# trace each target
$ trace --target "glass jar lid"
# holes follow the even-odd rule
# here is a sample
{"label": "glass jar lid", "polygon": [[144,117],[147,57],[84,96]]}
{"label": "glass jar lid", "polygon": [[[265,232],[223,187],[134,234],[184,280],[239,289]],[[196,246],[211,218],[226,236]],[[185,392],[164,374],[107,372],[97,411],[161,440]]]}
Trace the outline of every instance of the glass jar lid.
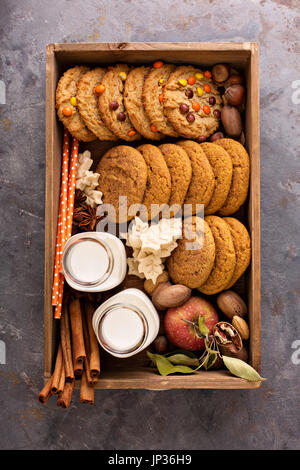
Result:
{"label": "glass jar lid", "polygon": [[82,286],[93,286],[103,283],[111,274],[113,267],[113,256],[110,247],[103,241],[96,238],[88,237],[84,237],[74,240],[74,239],[65,245],[62,258],[62,268],[66,277],[69,277],[71,281]]}
{"label": "glass jar lid", "polygon": [[103,313],[99,323],[98,330],[99,340],[102,346],[109,352],[120,354],[127,354],[137,350],[144,344],[148,334],[148,324],[145,315],[136,306],[119,303],[108,306]]}

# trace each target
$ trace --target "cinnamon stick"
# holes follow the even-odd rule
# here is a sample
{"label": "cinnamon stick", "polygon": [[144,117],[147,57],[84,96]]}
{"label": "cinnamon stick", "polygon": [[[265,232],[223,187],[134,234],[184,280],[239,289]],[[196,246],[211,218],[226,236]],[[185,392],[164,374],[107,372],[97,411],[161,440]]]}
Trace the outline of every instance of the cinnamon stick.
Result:
{"label": "cinnamon stick", "polygon": [[74,360],[73,358],[74,366],[74,371],[75,377],[81,377],[83,372],[83,364],[82,360]]}
{"label": "cinnamon stick", "polygon": [[58,399],[57,402],[57,406],[59,406],[63,408],[68,408],[71,402],[72,395],[74,387],[74,381],[72,382],[65,382],[65,385],[62,393]]}
{"label": "cinnamon stick", "polygon": [[83,333],[85,346],[86,352],[86,356],[84,362],[84,366],[87,380],[90,385],[94,384],[93,383],[93,379],[91,375],[90,366],[90,344],[88,328],[87,323],[86,315],[84,314],[82,317]]}
{"label": "cinnamon stick", "polygon": [[38,401],[43,404],[44,404],[48,401],[52,394],[51,390],[52,388],[53,374],[48,380],[46,384],[45,384],[43,388],[40,392],[38,396]]}
{"label": "cinnamon stick", "polygon": [[78,298],[76,298],[71,300],[69,305],[69,309],[71,324],[72,342],[74,363],[77,362],[83,362],[86,356],[86,352],[85,347],[83,334],[82,317],[80,302]]}
{"label": "cinnamon stick", "polygon": [[59,390],[59,385],[60,383],[63,366],[63,360],[61,343],[60,342],[58,349],[53,377],[52,384],[52,394],[56,394],[60,393]]}
{"label": "cinnamon stick", "polygon": [[89,356],[89,360],[91,375],[93,379],[98,378],[101,370],[100,365],[100,355],[98,341],[93,328],[92,322],[92,318],[95,310],[93,304],[86,302],[85,306],[85,310],[88,330],[89,336],[89,348],[90,352]]}
{"label": "cinnamon stick", "polygon": [[84,370],[81,378],[80,391],[80,403],[84,403],[94,405],[94,387],[89,385],[88,381],[87,380],[86,371]]}
{"label": "cinnamon stick", "polygon": [[74,373],[72,356],[71,343],[70,330],[69,321],[69,317],[67,305],[67,301],[65,299],[63,309],[63,313],[61,321],[60,334],[61,332],[61,342],[63,358],[64,365],[65,377],[66,382],[73,382],[75,378]]}
{"label": "cinnamon stick", "polygon": [[62,364],[60,380],[58,387],[57,394],[60,395],[63,391],[65,383],[65,373],[64,364],[62,361]]}

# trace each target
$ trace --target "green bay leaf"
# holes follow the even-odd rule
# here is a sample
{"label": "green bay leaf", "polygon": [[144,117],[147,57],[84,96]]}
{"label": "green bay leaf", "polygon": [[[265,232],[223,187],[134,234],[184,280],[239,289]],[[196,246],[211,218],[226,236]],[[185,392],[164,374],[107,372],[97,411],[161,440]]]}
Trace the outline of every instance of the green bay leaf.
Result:
{"label": "green bay leaf", "polygon": [[197,358],[196,353],[195,355],[192,351],[183,349],[177,349],[172,351],[171,351],[167,353],[163,356],[168,357],[171,355],[176,354],[183,354],[191,358]]}
{"label": "green bay leaf", "polygon": [[155,355],[157,369],[161,375],[166,376],[170,374],[177,373],[181,373],[185,374],[194,373],[194,369],[191,368],[183,365],[173,365],[168,359],[163,356],[157,355]]}
{"label": "green bay leaf", "polygon": [[175,354],[168,356],[168,360],[173,364],[177,365],[181,365],[192,366],[197,367],[199,364],[199,362],[197,358],[193,358],[181,353],[177,354]]}
{"label": "green bay leaf", "polygon": [[238,377],[243,378],[249,381],[262,381],[267,380],[266,378],[262,378],[255,369],[245,362],[237,358],[236,358],[225,356],[223,354],[222,358],[225,365],[232,374]]}

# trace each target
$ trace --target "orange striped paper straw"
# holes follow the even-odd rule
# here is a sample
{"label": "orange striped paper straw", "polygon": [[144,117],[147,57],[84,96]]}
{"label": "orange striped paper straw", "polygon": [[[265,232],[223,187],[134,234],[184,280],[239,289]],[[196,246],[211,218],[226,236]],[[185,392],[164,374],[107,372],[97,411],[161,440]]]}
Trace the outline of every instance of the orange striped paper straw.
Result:
{"label": "orange striped paper straw", "polygon": [[52,305],[57,305],[58,301],[59,293],[59,274],[61,265],[62,241],[62,229],[65,233],[66,221],[67,195],[68,173],[69,154],[70,136],[68,131],[64,128],[63,145],[62,174],[61,181],[61,188],[59,210],[57,230],[56,243],[55,263],[54,268],[54,273],[52,295]]}
{"label": "orange striped paper straw", "polygon": [[[61,254],[67,240],[71,237],[72,231],[72,224],[74,207],[75,191],[78,157],[79,143],[77,139],[73,138],[72,143],[72,147],[70,163],[67,193],[67,200],[66,223],[66,227],[64,241],[61,245]],[[59,319],[61,318],[62,302],[63,298],[64,278],[60,272],[59,286],[58,295],[58,302],[55,309],[54,318]]]}

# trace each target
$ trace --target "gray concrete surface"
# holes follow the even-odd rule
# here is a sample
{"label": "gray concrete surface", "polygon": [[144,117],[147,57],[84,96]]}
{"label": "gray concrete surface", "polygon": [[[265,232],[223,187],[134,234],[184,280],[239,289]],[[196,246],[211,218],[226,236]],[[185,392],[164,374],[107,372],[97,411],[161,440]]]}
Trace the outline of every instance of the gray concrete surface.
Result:
{"label": "gray concrete surface", "polygon": [[[299,105],[293,97],[292,83],[300,79],[299,56],[299,33],[300,21],[298,0],[256,0],[242,1],[198,0],[130,1],[62,0],[43,1],[0,0],[0,78],[7,86],[7,105],[0,105],[1,201],[1,279],[0,340],[5,342],[7,350],[7,365],[0,365],[0,449],[120,449],[299,449],[299,380],[300,366],[292,361],[292,343],[300,338],[299,310],[300,306],[300,170]],[[269,378],[258,391],[98,391],[96,407],[80,406],[77,393],[71,407],[65,412],[56,407],[55,400],[42,407],[36,402],[36,395],[42,384],[43,348],[43,266],[45,145],[44,132],[45,100],[45,46],[52,42],[101,41],[252,41],[259,41],[261,53],[261,176],[262,202],[262,373]]]}

